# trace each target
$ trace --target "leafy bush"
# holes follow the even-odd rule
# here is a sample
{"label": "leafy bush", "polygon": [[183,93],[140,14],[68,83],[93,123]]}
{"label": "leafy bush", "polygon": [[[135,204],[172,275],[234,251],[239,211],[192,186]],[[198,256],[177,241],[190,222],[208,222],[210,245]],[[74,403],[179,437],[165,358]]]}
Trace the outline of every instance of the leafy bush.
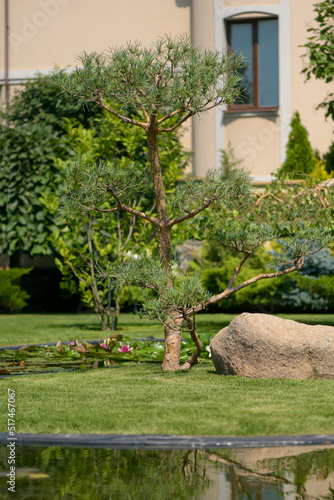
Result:
{"label": "leafy bush", "polygon": [[28,293],[20,288],[19,281],[20,277],[29,273],[32,269],[22,268],[14,268],[7,270],[0,270],[0,312],[5,312],[19,310],[23,309],[27,304],[27,299],[30,299]]}
{"label": "leafy bush", "polygon": [[27,82],[12,98],[9,106],[0,115],[3,123],[0,127],[0,191],[2,195],[0,201],[0,254],[7,253],[11,256],[17,251],[21,251],[30,256],[52,254],[52,249],[48,238],[55,228],[54,218],[41,203],[40,198],[43,193],[49,193],[55,179],[54,157],[68,158],[70,152],[60,138],[66,134],[62,127],[64,117],[75,118],[87,127],[97,112],[97,107],[92,104],[88,113],[79,103],[74,105],[72,96],[59,95],[59,89],[54,83],[52,77],[36,75],[34,79]]}
{"label": "leafy bush", "polygon": [[320,181],[324,181],[328,180],[332,178],[334,174],[334,172],[328,172],[327,170],[327,166],[325,158],[326,157],[322,158],[320,152],[317,150],[315,150],[315,156],[316,162],[315,166],[310,175],[314,178],[313,181],[314,182],[318,183]]}

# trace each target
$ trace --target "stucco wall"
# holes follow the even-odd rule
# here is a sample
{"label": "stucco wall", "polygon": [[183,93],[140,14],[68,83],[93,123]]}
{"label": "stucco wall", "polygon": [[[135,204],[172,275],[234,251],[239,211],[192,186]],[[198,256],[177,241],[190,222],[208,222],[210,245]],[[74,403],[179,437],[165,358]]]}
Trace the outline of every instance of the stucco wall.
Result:
{"label": "stucco wall", "polygon": [[[204,176],[207,171],[215,168],[215,112],[213,110],[198,116],[194,116],[192,120],[192,142],[194,146],[193,169],[194,173],[198,176]],[[207,49],[214,50],[215,46],[214,33],[214,2],[203,2],[203,0],[192,0],[191,17],[191,26],[192,40],[193,44],[203,50]]]}
{"label": "stucco wall", "polygon": [[[160,36],[166,33],[174,35],[185,33],[190,34],[190,0],[161,0],[157,1],[147,0],[115,0],[111,1],[101,0],[88,1],[78,0],[9,0],[10,49],[10,69],[15,70],[52,68],[56,65],[62,67],[72,65],[77,54],[83,51],[101,51],[113,45],[125,44],[128,40],[138,40],[147,45]],[[0,17],[0,26],[4,26],[4,14],[1,8]],[[1,57],[1,68],[3,71],[3,58]]]}
{"label": "stucco wall", "polygon": [[279,117],[274,115],[260,116],[238,116],[225,114],[224,119],[224,123],[226,127],[224,137],[226,150],[229,144],[229,142],[234,150],[235,157],[242,160],[242,165],[246,168],[251,171],[252,175],[258,177],[266,177],[276,170],[280,162],[280,121]]}

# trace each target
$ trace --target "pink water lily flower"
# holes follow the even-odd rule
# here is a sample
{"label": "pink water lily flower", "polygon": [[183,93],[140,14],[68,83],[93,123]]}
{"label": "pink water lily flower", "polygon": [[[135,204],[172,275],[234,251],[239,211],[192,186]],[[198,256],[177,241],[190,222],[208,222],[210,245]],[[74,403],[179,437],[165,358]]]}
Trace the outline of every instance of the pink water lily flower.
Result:
{"label": "pink water lily flower", "polygon": [[119,350],[118,351],[123,353],[130,352],[134,349],[132,348],[130,348],[129,345],[122,345],[122,347],[117,349]]}

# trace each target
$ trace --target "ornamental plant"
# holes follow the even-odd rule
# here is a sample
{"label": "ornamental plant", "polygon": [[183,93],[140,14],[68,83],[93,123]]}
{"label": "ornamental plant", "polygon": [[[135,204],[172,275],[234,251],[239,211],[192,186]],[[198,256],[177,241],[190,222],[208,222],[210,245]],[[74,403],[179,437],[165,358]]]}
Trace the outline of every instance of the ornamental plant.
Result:
{"label": "ornamental plant", "polygon": [[[108,264],[100,276],[110,281],[112,287],[117,289],[127,285],[137,285],[146,290],[142,313],[151,318],[158,318],[164,326],[165,348],[162,369],[166,371],[188,369],[197,363],[202,350],[202,344],[196,332],[195,314],[251,284],[260,280],[287,274],[302,267],[305,256],[312,252],[314,243],[327,244],[331,228],[319,223],[330,220],[323,216],[328,207],[321,202],[326,193],[299,192],[294,194],[283,192],[278,182],[273,192],[258,196],[251,191],[249,173],[235,168],[227,177],[220,172],[208,172],[205,179],[186,177],[173,193],[168,193],[162,171],[158,141],[158,136],[174,132],[191,117],[221,105],[228,105],[238,98],[240,81],[238,70],[243,62],[239,55],[207,51],[202,52],[192,46],[189,40],[181,37],[174,39],[166,36],[160,39],[150,48],[144,48],[138,43],[130,43],[125,47],[111,49],[101,54],[84,54],[79,58],[81,65],[71,74],[55,75],[56,82],[65,92],[84,102],[93,102],[129,126],[139,127],[145,131],[148,150],[148,162],[127,164],[118,160],[88,164],[78,161],[67,167],[62,188],[62,213],[89,212],[113,213],[118,210],[139,218],[153,225],[158,243],[159,259],[136,256],[121,264]],[[214,238],[241,257],[224,289],[212,296],[204,289],[196,273],[181,275],[173,260],[172,234],[176,226],[184,227],[185,234],[200,238]],[[280,236],[287,238],[281,254],[277,256],[272,272],[258,274],[243,282],[238,282],[240,270],[258,247]],[[195,352],[180,366],[182,327],[187,329],[195,345]],[[153,196],[154,206],[151,212],[145,211],[145,200]],[[142,206],[132,205],[139,192],[142,196]],[[127,117],[128,108],[135,108],[138,117]],[[103,208],[106,201],[114,206]]]}

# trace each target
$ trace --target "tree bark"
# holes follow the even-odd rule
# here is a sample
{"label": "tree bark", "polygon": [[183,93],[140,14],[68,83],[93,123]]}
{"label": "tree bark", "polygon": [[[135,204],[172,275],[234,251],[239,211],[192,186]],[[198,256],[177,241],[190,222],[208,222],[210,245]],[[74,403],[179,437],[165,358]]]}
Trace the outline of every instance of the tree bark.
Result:
{"label": "tree bark", "polygon": [[195,326],[195,322],[188,316],[184,315],[191,337],[196,346],[196,350],[195,351],[189,359],[182,365],[181,369],[183,370],[187,370],[189,369],[196,364],[199,363],[199,357],[202,351],[202,344],[196,332]]}
{"label": "tree bark", "polygon": [[[166,195],[164,187],[157,140],[158,129],[155,115],[151,115],[147,130],[147,138],[152,179],[159,223],[158,230],[158,240],[160,261],[166,272],[169,277],[169,286],[173,287],[172,268],[172,245],[170,220],[168,214]],[[162,371],[175,371],[180,369],[181,331],[182,319],[175,319],[171,318],[171,326],[165,326],[164,330],[165,336],[165,351],[162,366]]]}
{"label": "tree bark", "polygon": [[164,359],[161,367],[163,371],[175,371],[180,370],[180,362],[181,340],[181,327],[183,320],[181,319],[175,319],[173,322],[171,327],[165,326],[165,348]]}
{"label": "tree bark", "polygon": [[161,262],[166,269],[167,272],[171,273],[172,252],[171,231],[171,227],[169,227],[169,220],[166,196],[163,181],[158,148],[157,138],[158,130],[154,115],[151,115],[149,125],[147,129],[147,138],[152,179],[159,223],[158,232],[159,254]]}

